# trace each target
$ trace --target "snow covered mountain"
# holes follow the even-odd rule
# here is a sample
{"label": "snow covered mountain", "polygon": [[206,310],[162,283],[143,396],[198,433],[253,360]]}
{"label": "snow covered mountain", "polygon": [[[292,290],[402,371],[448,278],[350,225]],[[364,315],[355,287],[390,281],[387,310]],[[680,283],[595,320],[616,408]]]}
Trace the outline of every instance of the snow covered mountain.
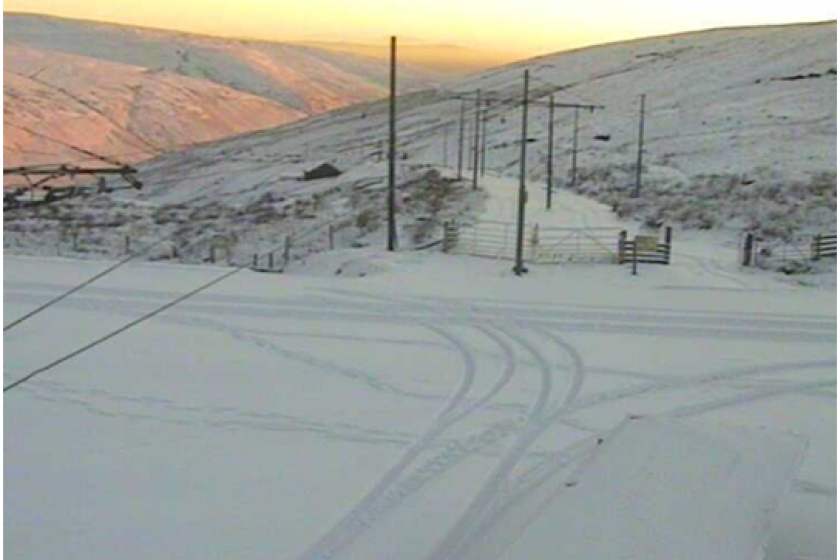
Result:
{"label": "snow covered mountain", "polygon": [[[531,99],[541,103],[553,94],[556,102],[603,104],[604,109],[580,114],[579,180],[574,189],[608,203],[623,216],[636,216],[653,227],[665,221],[702,229],[757,229],[768,235],[783,236],[796,231],[832,228],[836,213],[836,23],[715,30],[613,44],[547,56],[473,76],[444,89],[403,95],[399,104],[399,142],[401,182],[411,185],[432,166],[451,176],[458,158],[457,123],[462,102],[456,97],[480,89],[497,101],[488,111],[487,170],[497,175],[518,175],[522,74],[527,67],[532,73]],[[376,230],[381,221],[381,197],[386,173],[383,151],[387,130],[387,103],[377,102],[332,112],[282,127],[163,156],[141,167],[145,191],[103,207],[146,219],[126,221],[123,228],[86,230],[92,236],[103,235],[122,236],[136,224],[161,223],[153,214],[173,205],[182,208],[216,207],[230,209],[229,216],[212,224],[221,231],[240,230],[239,249],[243,255],[256,251],[250,223],[241,214],[254,216],[270,210],[274,232],[266,236],[275,242],[289,231],[341,219],[349,223],[367,214],[365,232]],[[548,109],[536,103],[530,111],[528,177],[538,187],[546,178]],[[572,109],[556,110],[555,186],[568,189],[574,116]],[[627,196],[633,182],[640,95],[647,94],[646,148],[644,186],[640,200]],[[314,183],[300,182],[303,170],[327,161],[344,171],[343,175]],[[186,210],[172,213],[171,227],[188,227]],[[24,212],[19,223],[7,220],[7,227],[29,232]],[[23,233],[16,242],[24,252],[31,243]],[[467,117],[467,139],[472,139],[473,109]],[[79,213],[70,205],[49,212]],[[406,202],[406,213],[416,208]]]}
{"label": "snow covered mountain", "polygon": [[[310,47],[266,42],[231,40],[165,31],[30,15],[4,14],[5,120],[8,124],[4,148],[8,164],[79,160],[79,155],[60,142],[72,144],[103,155],[120,156],[129,161],[138,161],[169,150],[250,131],[274,127],[305,116],[385,96],[388,71],[386,61]],[[405,67],[402,71],[405,90],[425,87],[437,81],[436,73]],[[55,142],[38,135],[56,138]]]}

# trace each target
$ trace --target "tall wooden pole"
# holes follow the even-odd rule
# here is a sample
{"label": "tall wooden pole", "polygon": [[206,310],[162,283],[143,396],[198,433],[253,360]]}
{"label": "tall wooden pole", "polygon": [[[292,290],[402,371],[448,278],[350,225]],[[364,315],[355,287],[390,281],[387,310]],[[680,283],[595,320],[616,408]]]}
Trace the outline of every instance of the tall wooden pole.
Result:
{"label": "tall wooden pole", "polygon": [[442,156],[443,162],[443,166],[446,167],[448,166],[448,147],[449,141],[448,143],[449,131],[449,124],[447,123],[443,128],[443,132],[444,136],[443,140],[443,152]]}
{"label": "tall wooden pole", "polygon": [[645,112],[646,99],[646,95],[642,94],[640,102],[640,115],[639,128],[638,147],[636,171],[636,182],[634,196],[638,198],[640,195],[642,184],[643,163],[644,145]]}
{"label": "tall wooden pole", "polygon": [[554,144],[554,97],[552,94],[549,99],[549,119],[548,142],[547,167],[547,182],[546,187],[547,191],[546,208],[551,210],[552,206],[553,186],[554,181],[553,176]]}
{"label": "tall wooden pole", "polygon": [[396,75],[397,37],[391,37],[390,92],[389,115],[389,151],[388,174],[388,228],[387,251],[395,251],[397,247],[396,210],[396,108]]}
{"label": "tall wooden pole", "polygon": [[484,107],[482,119],[482,129],[481,158],[481,162],[480,166],[481,170],[481,175],[484,176],[486,171],[487,141],[487,132],[489,116],[490,101],[487,100]]}
{"label": "tall wooden pole", "polygon": [[579,118],[580,110],[577,106],[574,111],[574,120],[573,141],[571,175],[571,186],[573,187],[577,185],[578,168],[579,133]]}
{"label": "tall wooden pole", "polygon": [[518,206],[516,260],[514,272],[518,277],[527,272],[524,266],[523,257],[524,248],[525,210],[527,202],[527,151],[528,129],[529,75],[529,71],[525,70],[524,74],[523,97],[522,130],[520,162],[520,184]]}
{"label": "tall wooden pole", "polygon": [[479,186],[479,173],[480,169],[479,160],[480,152],[481,112],[481,89],[476,90],[476,111],[474,129],[474,138],[473,145],[474,149],[473,154],[473,189],[477,190]]}
{"label": "tall wooden pole", "polygon": [[458,157],[458,162],[457,166],[458,172],[458,179],[462,181],[463,177],[464,144],[465,124],[465,112],[466,100],[462,98],[461,101],[459,125]]}

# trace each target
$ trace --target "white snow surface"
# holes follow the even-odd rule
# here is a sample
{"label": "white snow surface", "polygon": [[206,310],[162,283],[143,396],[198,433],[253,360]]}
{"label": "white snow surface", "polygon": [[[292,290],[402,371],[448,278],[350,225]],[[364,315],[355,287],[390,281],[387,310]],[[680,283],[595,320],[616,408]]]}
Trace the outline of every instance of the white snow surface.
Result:
{"label": "white snow surface", "polygon": [[[729,504],[717,527],[704,515],[704,532],[723,534],[730,514],[746,524],[761,508],[770,533],[755,525],[729,537],[751,548],[767,534],[766,559],[832,558],[836,547],[836,292],[800,286],[717,257],[717,244],[695,235],[668,267],[644,266],[639,277],[616,265],[533,266],[525,277],[514,277],[507,262],[415,250],[388,254],[374,248],[325,251],[283,275],[245,272],[5,395],[6,552],[17,557],[108,558],[317,558],[380,559],[497,558],[515,538],[515,550],[550,551],[560,560],[579,560],[563,553],[562,524],[592,483],[583,469],[576,487],[556,493],[588,459],[599,473],[618,469],[627,446],[619,442],[599,461],[597,443],[633,414],[657,418],[658,447],[641,446],[625,458],[627,483],[658,474],[695,481],[697,507],[681,514],[706,513]],[[7,333],[4,369],[7,383],[226,271],[222,268],[135,263]],[[101,269],[102,264],[69,260],[6,256],[4,283],[7,322]],[[554,211],[528,214],[541,225],[621,222],[599,205],[564,191]],[[516,183],[503,178],[487,181],[486,217],[505,217]],[[709,436],[711,469],[698,469],[695,449],[668,427],[675,418],[700,439]],[[745,468],[764,458],[753,485],[723,497],[714,484],[740,480]],[[790,466],[789,437],[810,441],[800,467],[793,475]],[[604,537],[618,536],[632,519],[604,511]],[[718,462],[726,449],[740,461],[727,479]],[[643,507],[636,512],[647,523],[688,524],[686,517],[651,519]],[[698,558],[709,549],[700,547],[678,557]],[[650,471],[637,466],[644,457],[651,458]],[[773,497],[783,496],[770,521]],[[638,550],[627,559],[651,560]]]}
{"label": "white snow surface", "polygon": [[[724,427],[652,418],[627,421],[606,437],[603,445],[565,485],[551,493],[537,498],[544,504],[537,519],[502,557],[506,559],[530,558],[536,560],[558,558],[557,550],[534,545],[554,541],[562,548],[561,558],[643,558],[648,560],[695,559],[737,560],[762,558],[772,516],[798,466],[806,446],[803,440],[783,438],[753,429]],[[487,558],[488,551],[478,551],[469,558]],[[488,540],[497,541],[504,537],[497,533]]]}

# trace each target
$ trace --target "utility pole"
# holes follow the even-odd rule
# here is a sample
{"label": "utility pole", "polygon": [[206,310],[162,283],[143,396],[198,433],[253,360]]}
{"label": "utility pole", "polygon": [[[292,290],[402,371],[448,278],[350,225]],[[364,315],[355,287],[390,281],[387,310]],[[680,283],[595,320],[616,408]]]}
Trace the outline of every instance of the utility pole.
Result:
{"label": "utility pole", "polygon": [[448,146],[449,126],[448,122],[443,128],[444,137],[443,146],[443,166],[446,167],[448,166]]}
{"label": "utility pole", "polygon": [[463,180],[463,167],[464,145],[465,123],[465,110],[466,100],[462,98],[461,102],[459,128],[458,163],[458,180]]}
{"label": "utility pole", "polygon": [[527,192],[526,188],[527,172],[527,151],[528,129],[529,71],[525,69],[524,74],[523,99],[522,128],[520,163],[520,184],[518,206],[516,260],[514,272],[518,277],[527,272],[524,266],[523,259],[523,255],[525,216],[525,209],[527,202]]}
{"label": "utility pole", "polygon": [[574,187],[577,185],[578,166],[579,132],[579,119],[580,109],[576,107],[574,113],[573,147],[572,152],[571,177],[571,186]]}
{"label": "utility pole", "polygon": [[397,245],[396,212],[396,99],[396,74],[397,38],[392,35],[390,46],[391,55],[390,74],[389,132],[389,151],[388,174],[388,228],[387,251],[396,251]]}
{"label": "utility pole", "polygon": [[482,125],[481,162],[480,166],[481,170],[481,175],[484,176],[486,169],[487,141],[487,131],[489,116],[490,101],[486,99],[482,120]]}
{"label": "utility pole", "polygon": [[547,168],[547,190],[546,209],[552,209],[553,183],[553,167],[554,131],[554,97],[552,94],[549,99],[549,120],[548,143]]}
{"label": "utility pole", "polygon": [[474,129],[474,139],[473,168],[473,189],[476,190],[479,188],[479,166],[480,146],[479,144],[481,128],[481,89],[479,88],[476,92],[476,111]]}
{"label": "utility pole", "polygon": [[640,103],[640,116],[639,129],[638,148],[636,172],[636,181],[634,197],[638,198],[640,195],[642,183],[642,169],[643,165],[644,143],[645,110],[646,100],[646,95],[642,93]]}

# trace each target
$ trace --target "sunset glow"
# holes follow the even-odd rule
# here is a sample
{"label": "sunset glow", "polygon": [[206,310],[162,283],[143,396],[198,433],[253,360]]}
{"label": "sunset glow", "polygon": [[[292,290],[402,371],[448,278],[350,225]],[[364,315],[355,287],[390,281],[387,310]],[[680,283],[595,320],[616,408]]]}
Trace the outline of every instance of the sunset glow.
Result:
{"label": "sunset glow", "polygon": [[133,3],[101,0],[6,0],[3,8],[8,11],[29,12],[219,35],[287,41],[319,40],[332,41],[377,42],[392,34],[398,34],[406,41],[455,44],[472,47],[507,57],[525,56],[617,40],[715,27],[799,22],[836,19],[836,3],[829,0],[812,0],[786,3],[745,0],[715,0],[699,3],[652,0],[630,3],[623,0],[597,0],[575,3],[551,0],[309,0],[305,2],[294,0],[148,0]]}

